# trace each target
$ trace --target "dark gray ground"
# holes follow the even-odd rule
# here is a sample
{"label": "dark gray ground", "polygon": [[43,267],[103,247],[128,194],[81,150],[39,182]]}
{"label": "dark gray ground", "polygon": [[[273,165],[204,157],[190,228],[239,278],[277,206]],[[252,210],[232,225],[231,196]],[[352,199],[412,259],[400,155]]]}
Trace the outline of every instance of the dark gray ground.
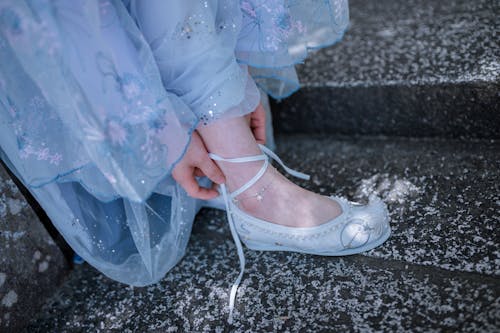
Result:
{"label": "dark gray ground", "polygon": [[406,85],[432,83],[455,83],[477,81],[487,82],[500,79],[500,63],[498,59],[500,43],[498,36],[500,29],[497,18],[500,11],[500,2],[489,0],[453,0],[449,1],[417,0],[396,1],[390,0],[350,0],[350,26],[342,41],[332,48],[326,48],[309,58],[300,69],[301,78],[305,87],[324,86],[357,86],[392,85],[401,83]]}
{"label": "dark gray ground", "polygon": [[311,173],[314,178],[304,186],[325,194],[343,194],[352,199],[362,199],[372,192],[378,193],[389,204],[393,235],[384,245],[363,255],[340,258],[328,258],[292,253],[271,253],[246,251],[247,269],[237,297],[234,325],[227,324],[227,304],[229,288],[238,273],[238,262],[223,211],[203,210],[195,225],[186,256],[160,283],[146,288],[130,288],[110,280],[88,266],[80,266],[44,308],[39,317],[31,323],[28,332],[101,332],[113,330],[124,332],[334,332],[410,331],[419,332],[500,332],[500,255],[499,251],[500,201],[500,143],[484,141],[470,142],[372,138],[356,139],[338,139],[290,137],[278,141],[281,155],[292,167]]}
{"label": "dark gray ground", "polygon": [[310,57],[298,69],[303,89],[274,107],[277,130],[288,133],[365,134],[372,135],[377,134],[417,137],[455,137],[500,138],[500,115],[498,111],[500,84],[500,26],[498,19],[500,12],[500,2],[492,0],[455,0],[451,1],[419,0],[398,1],[390,0],[349,0],[351,18],[350,27],[341,42],[332,47],[323,49]]}
{"label": "dark gray ground", "polygon": [[37,216],[6,171],[0,163],[0,332],[17,332],[36,314],[46,298],[51,296],[68,272],[63,255],[40,221]]}

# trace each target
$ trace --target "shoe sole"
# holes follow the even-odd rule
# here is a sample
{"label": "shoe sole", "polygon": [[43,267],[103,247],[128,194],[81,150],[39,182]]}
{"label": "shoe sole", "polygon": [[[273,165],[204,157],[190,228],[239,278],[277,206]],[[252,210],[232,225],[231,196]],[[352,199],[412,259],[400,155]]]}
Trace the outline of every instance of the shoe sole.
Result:
{"label": "shoe sole", "polygon": [[368,243],[360,247],[338,251],[331,252],[327,251],[322,252],[318,251],[306,250],[298,248],[294,248],[283,246],[269,245],[254,243],[247,241],[243,241],[247,248],[257,251],[276,251],[297,252],[307,254],[325,256],[342,256],[358,254],[364,252],[368,251],[383,244],[390,236],[391,232],[391,228],[389,227],[384,234],[379,237],[376,241],[372,243]]}

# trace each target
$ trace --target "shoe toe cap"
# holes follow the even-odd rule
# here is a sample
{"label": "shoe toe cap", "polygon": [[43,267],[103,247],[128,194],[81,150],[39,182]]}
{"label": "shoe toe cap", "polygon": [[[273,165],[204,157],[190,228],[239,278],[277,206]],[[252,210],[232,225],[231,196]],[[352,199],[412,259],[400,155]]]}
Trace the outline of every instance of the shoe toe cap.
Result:
{"label": "shoe toe cap", "polygon": [[363,229],[362,233],[367,233],[373,236],[377,237],[383,234],[385,234],[390,227],[389,222],[389,213],[386,204],[378,198],[372,197],[367,205],[360,206],[356,205],[351,207],[351,222],[353,225],[349,230],[355,230],[357,225],[361,229]]}

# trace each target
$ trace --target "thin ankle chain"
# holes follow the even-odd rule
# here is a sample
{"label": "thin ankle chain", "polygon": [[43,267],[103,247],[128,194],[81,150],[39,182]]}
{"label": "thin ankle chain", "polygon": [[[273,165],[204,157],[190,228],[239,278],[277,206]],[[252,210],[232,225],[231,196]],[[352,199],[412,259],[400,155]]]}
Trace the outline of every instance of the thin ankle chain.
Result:
{"label": "thin ankle chain", "polygon": [[267,191],[274,181],[274,179],[264,186],[254,194],[253,195],[249,195],[241,198],[233,198],[232,200],[235,205],[236,205],[240,204],[238,203],[244,200],[254,198],[258,201],[261,202],[264,198],[264,193]]}

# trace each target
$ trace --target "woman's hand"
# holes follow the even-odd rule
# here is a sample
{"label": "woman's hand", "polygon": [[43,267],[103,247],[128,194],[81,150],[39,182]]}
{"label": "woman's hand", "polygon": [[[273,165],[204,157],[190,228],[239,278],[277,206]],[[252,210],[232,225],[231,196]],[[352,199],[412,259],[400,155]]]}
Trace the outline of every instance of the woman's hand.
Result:
{"label": "woman's hand", "polygon": [[258,106],[252,113],[247,115],[247,119],[249,122],[250,129],[251,129],[257,143],[262,144],[266,144],[266,123],[265,110],[262,104],[260,102]]}
{"label": "woman's hand", "polygon": [[212,159],[208,155],[207,149],[197,131],[194,131],[188,148],[183,158],[175,167],[172,173],[173,178],[178,182],[191,197],[206,200],[212,199],[218,196],[219,194],[217,190],[213,188],[205,188],[200,186],[194,176],[206,176],[215,183],[220,184],[225,183],[225,178],[222,172]]}
{"label": "woman's hand", "polygon": [[[225,183],[225,178],[223,173],[213,160],[209,156],[206,148],[202,140],[197,131],[193,132],[190,144],[182,160],[177,164],[172,173],[173,178],[182,186],[191,197],[200,199],[207,200],[217,197],[219,194],[217,190],[213,188],[205,188],[200,186],[194,177],[206,176],[213,182],[217,184]],[[265,144],[266,140],[266,128],[265,110],[260,103],[255,110],[246,116],[249,126],[256,141],[260,144]]]}

